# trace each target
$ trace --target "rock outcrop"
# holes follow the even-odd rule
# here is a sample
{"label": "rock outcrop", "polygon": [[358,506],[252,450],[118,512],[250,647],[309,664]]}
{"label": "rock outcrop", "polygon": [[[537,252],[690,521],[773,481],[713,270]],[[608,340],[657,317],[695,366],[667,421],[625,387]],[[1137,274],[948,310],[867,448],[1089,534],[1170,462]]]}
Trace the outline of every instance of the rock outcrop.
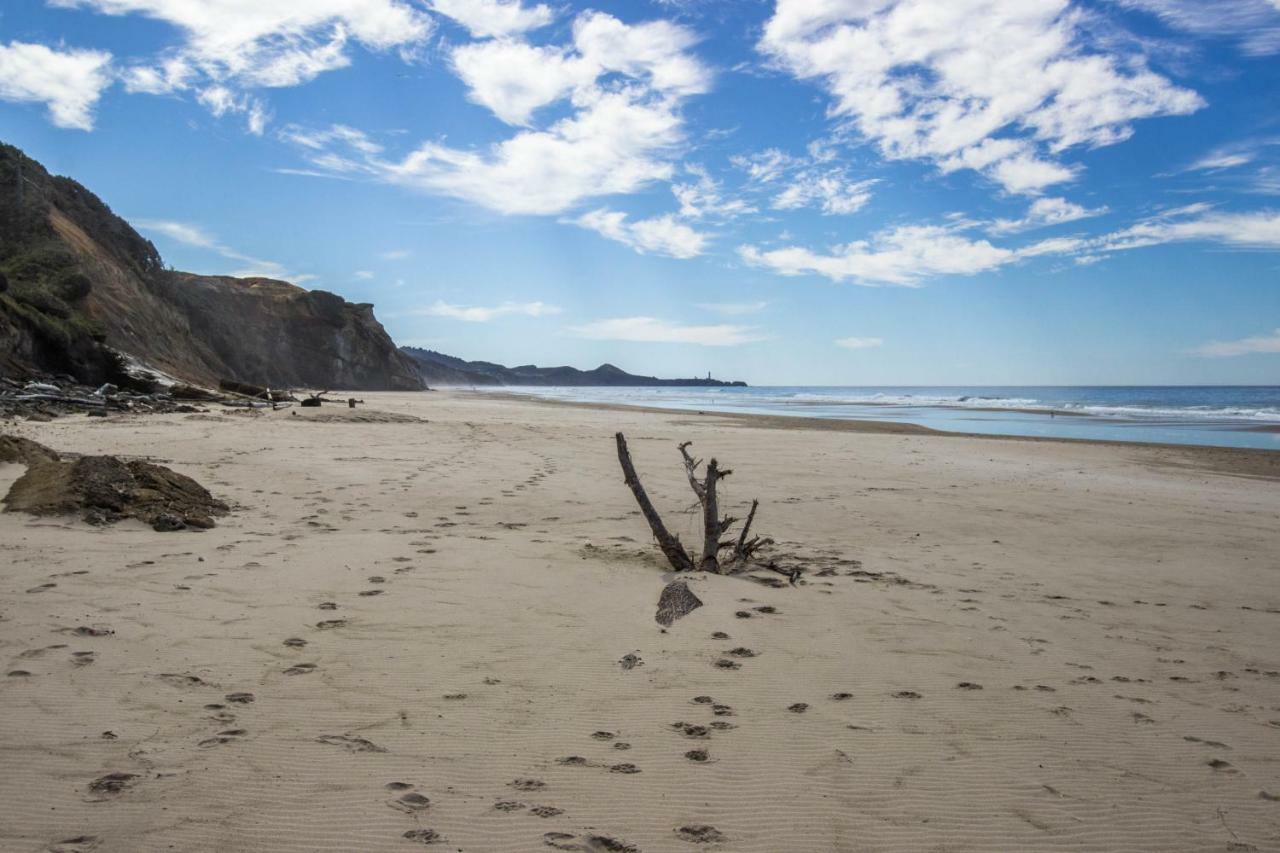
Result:
{"label": "rock outcrop", "polygon": [[464,360],[433,351],[411,347],[404,347],[400,350],[412,359],[425,382],[436,385],[481,386],[611,386],[616,387],[643,386],[744,387],[746,383],[739,381],[725,381],[706,378],[662,379],[656,377],[631,374],[611,364],[604,364],[594,369],[586,371],[571,367],[538,367],[534,365],[525,365],[512,368],[489,362]]}
{"label": "rock outcrop", "polygon": [[424,384],[413,362],[397,349],[367,304],[352,304],[337,295],[269,279],[195,275],[166,269],[157,249],[83,186],[68,178],[54,176],[14,147],[0,144],[0,376],[63,372],[85,382],[129,382],[120,352],[188,382],[215,386],[221,378],[269,386],[305,386],[375,390],[419,390]]}

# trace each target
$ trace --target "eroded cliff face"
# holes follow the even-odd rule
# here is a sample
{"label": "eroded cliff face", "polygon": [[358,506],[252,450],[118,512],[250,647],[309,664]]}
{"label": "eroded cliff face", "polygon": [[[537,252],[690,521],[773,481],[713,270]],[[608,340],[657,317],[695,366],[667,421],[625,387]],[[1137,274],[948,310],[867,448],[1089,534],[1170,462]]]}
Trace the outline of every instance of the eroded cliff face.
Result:
{"label": "eroded cliff face", "polygon": [[354,304],[325,291],[310,291],[278,280],[196,275],[166,270],[155,248],[85,188],[70,179],[52,176],[16,148],[0,145],[0,354],[0,372],[14,374],[33,371],[66,372],[86,382],[107,381],[120,369],[111,352],[116,349],[183,380],[215,385],[221,378],[275,387],[302,386],[372,390],[420,390],[424,385],[411,359],[399,352],[368,304]]}

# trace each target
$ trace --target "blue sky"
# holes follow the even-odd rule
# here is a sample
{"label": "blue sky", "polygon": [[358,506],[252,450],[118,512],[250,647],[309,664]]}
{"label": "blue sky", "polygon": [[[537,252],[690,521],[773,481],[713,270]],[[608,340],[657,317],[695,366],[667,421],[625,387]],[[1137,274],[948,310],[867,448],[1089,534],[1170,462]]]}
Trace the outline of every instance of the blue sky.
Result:
{"label": "blue sky", "polygon": [[86,184],[155,242],[171,266],[204,273],[273,275],[370,303],[397,341],[509,364],[615,364],[637,372],[741,378],[755,384],[1067,384],[1280,383],[1280,0],[682,0],[556,4],[485,0],[7,0],[0,9],[0,138]]}

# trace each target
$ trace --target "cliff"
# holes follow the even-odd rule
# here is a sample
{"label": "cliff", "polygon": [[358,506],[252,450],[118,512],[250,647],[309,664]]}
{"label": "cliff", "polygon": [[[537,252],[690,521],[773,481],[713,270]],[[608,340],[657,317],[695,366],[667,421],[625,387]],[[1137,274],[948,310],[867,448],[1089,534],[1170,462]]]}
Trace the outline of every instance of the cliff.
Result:
{"label": "cliff", "polygon": [[0,144],[0,375],[67,373],[84,382],[124,381],[119,351],[186,381],[212,385],[222,378],[268,386],[305,386],[377,390],[418,390],[424,386],[413,361],[398,351],[368,304],[351,304],[337,295],[269,279],[204,276],[167,270],[156,248],[84,187],[69,178],[54,176],[14,147]]}
{"label": "cliff", "polygon": [[739,381],[730,382],[705,378],[665,379],[631,374],[611,364],[604,364],[592,370],[585,371],[571,367],[541,367],[526,365],[511,368],[490,362],[468,361],[433,351],[411,347],[404,347],[400,350],[414,361],[424,381],[432,384],[446,385],[517,386],[611,386],[615,387],[642,386],[744,387],[746,383]]}

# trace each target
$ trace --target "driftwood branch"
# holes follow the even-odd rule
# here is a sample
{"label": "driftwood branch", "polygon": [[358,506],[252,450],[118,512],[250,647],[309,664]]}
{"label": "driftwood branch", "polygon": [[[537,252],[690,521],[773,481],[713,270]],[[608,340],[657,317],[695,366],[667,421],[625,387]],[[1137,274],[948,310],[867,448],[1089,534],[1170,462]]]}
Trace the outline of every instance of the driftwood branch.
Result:
{"label": "driftwood branch", "polygon": [[[753,501],[743,529],[737,539],[722,538],[738,520],[735,516],[719,517],[718,488],[720,482],[732,473],[729,469],[721,469],[716,458],[710,459],[701,478],[697,474],[702,461],[693,457],[688,450],[692,442],[685,441],[678,445],[688,481],[697,498],[702,511],[703,525],[703,546],[695,568],[717,574],[724,574],[745,569],[756,550],[772,540],[749,536],[759,503],[757,499]],[[668,531],[642,486],[636,473],[623,434],[616,433],[619,460],[625,479],[633,494],[660,547],[673,567],[678,571],[695,569],[694,560],[675,536]],[[720,558],[720,552],[729,549],[733,551],[723,563]]]}
{"label": "driftwood branch", "polygon": [[670,533],[647,495],[634,468],[623,433],[619,432],[615,436],[619,461],[624,474],[625,481],[631,490],[660,548],[672,566],[677,571],[694,570],[694,562],[677,537]]}

